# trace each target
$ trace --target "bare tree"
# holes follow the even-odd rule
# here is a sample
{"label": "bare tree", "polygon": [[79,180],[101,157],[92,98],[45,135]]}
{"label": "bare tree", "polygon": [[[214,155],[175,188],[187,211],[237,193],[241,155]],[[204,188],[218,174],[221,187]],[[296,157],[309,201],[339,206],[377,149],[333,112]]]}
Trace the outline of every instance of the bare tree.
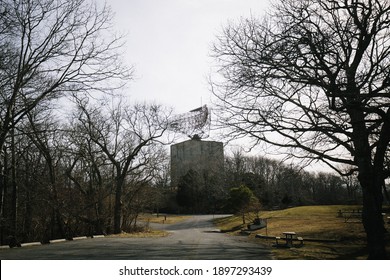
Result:
{"label": "bare tree", "polygon": [[[131,69],[122,64],[120,58],[120,50],[123,44],[123,39],[112,31],[112,13],[107,6],[100,6],[89,0],[0,0],[0,149],[2,156],[0,160],[0,188],[1,198],[5,197],[5,165],[6,153],[3,149],[6,142],[10,143],[10,150],[15,152],[14,141],[14,132],[18,125],[36,108],[42,104],[46,104],[70,93],[78,93],[87,91],[91,93],[101,90],[108,91],[121,86],[131,77]],[[53,160],[44,139],[34,138],[37,146],[41,151],[50,167]],[[16,216],[17,189],[16,180],[13,180],[12,210],[11,214]],[[54,171],[50,169],[53,181]],[[16,178],[14,173],[11,177]]]}
{"label": "bare tree", "polygon": [[[1,0],[0,11],[1,16],[0,25],[0,42],[2,48],[0,55],[0,109],[0,146],[1,148],[10,130],[30,111],[40,103],[46,100],[56,99],[69,92],[80,92],[96,90],[107,90],[119,86],[130,77],[132,70],[121,64],[119,51],[123,43],[121,38],[113,35],[112,28],[112,14],[108,6],[98,7],[96,3],[85,0],[15,0]],[[111,79],[117,79],[118,83]]]}
{"label": "bare tree", "polygon": [[120,102],[113,106],[109,111],[105,113],[100,106],[96,106],[90,105],[86,99],[78,99],[77,103],[78,107],[77,120],[77,124],[82,132],[94,142],[107,157],[112,164],[115,184],[114,189],[115,196],[114,211],[114,233],[121,233],[122,201],[123,188],[130,173],[145,174],[150,177],[154,174],[149,172],[143,173],[152,159],[154,160],[154,151],[151,146],[159,142],[159,140],[167,130],[169,113],[160,106],[156,105],[137,104],[131,107],[125,105]]}
{"label": "bare tree", "polygon": [[385,165],[385,157],[389,150],[390,132],[390,44],[389,40],[390,26],[390,1],[346,0],[342,1],[324,0],[286,0],[275,4],[269,15],[262,20],[244,19],[227,27],[215,47],[214,52],[220,64],[221,83],[212,85],[218,101],[222,125],[230,127],[230,135],[234,138],[248,136],[254,140],[254,145],[264,143],[279,147],[280,151],[308,162],[321,161],[342,174],[341,164],[353,166],[352,170],[357,171],[363,194],[363,222],[367,237],[370,258],[386,258],[384,237],[385,231],[382,216],[382,186],[390,171]]}

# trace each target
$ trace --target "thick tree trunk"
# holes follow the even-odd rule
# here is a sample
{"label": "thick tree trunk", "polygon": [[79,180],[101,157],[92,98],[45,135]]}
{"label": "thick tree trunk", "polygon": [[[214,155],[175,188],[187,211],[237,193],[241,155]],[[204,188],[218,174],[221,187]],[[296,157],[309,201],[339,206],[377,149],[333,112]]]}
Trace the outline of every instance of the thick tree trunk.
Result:
{"label": "thick tree trunk", "polygon": [[371,150],[368,133],[365,124],[365,115],[362,109],[358,106],[354,106],[349,109],[349,114],[351,118],[351,124],[353,128],[353,140],[355,148],[354,160],[358,168],[358,178],[362,188],[363,194],[363,223],[367,237],[367,244],[369,252],[369,259],[386,259],[385,240],[385,231],[382,213],[382,209],[383,197],[382,193],[383,175],[383,160],[377,162],[373,165]]}
{"label": "thick tree trunk", "polygon": [[359,178],[363,191],[363,223],[367,236],[367,243],[369,254],[369,259],[386,259],[387,257],[385,247],[385,230],[383,218],[382,213],[382,200],[383,202],[382,188],[381,190],[382,184],[381,179],[375,176],[369,177],[365,174],[360,174]]}
{"label": "thick tree trunk", "polygon": [[[365,115],[362,109],[358,105],[349,107],[349,114],[351,118],[351,124],[353,128],[353,141],[355,148],[354,160],[358,168],[359,173],[358,177],[363,193],[363,223],[367,236],[367,243],[369,255],[368,259],[386,259],[385,234],[385,229],[382,214],[382,209],[383,197],[382,193],[383,175],[383,160],[373,163],[369,138],[365,123]],[[354,100],[350,100],[350,104],[354,104]]]}

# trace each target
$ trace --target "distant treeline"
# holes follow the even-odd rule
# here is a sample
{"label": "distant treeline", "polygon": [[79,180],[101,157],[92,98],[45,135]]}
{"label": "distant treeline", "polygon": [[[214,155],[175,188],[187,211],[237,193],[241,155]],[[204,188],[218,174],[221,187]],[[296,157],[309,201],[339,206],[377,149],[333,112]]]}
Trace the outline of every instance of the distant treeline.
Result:
{"label": "distant treeline", "polygon": [[[349,204],[361,204],[361,189],[356,176],[342,177],[334,174],[321,172],[317,173],[305,171],[300,167],[288,164],[262,156],[248,156],[236,151],[232,156],[225,157],[225,165],[223,175],[223,187],[213,181],[214,177],[207,176],[207,170],[202,175],[200,171],[191,170],[181,178],[178,188],[176,208],[185,213],[234,212],[231,203],[230,189],[242,186],[248,187],[257,198],[262,209],[271,209],[302,205]],[[167,205],[165,210],[175,211]],[[199,180],[200,176],[207,179]]]}
{"label": "distant treeline", "polygon": [[264,208],[284,207],[301,205],[330,204],[357,204],[361,203],[361,191],[359,183],[356,176],[352,175],[347,177],[342,177],[331,173],[317,172],[308,172],[297,166],[291,165],[275,160],[260,156],[245,156],[240,153],[234,153],[232,157],[227,158],[225,167],[226,179],[227,184],[231,186],[245,185],[251,189],[258,198]]}

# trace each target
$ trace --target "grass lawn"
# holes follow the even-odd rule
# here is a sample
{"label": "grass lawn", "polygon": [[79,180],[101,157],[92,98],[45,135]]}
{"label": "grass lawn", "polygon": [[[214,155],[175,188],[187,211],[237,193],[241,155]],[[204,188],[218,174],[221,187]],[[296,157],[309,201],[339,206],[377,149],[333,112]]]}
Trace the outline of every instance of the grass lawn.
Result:
{"label": "grass lawn", "polygon": [[[365,244],[365,234],[361,220],[354,218],[345,223],[345,219],[337,216],[340,209],[347,210],[354,210],[361,207],[356,206],[334,205],[332,206],[305,206],[273,211],[264,211],[259,214],[260,218],[267,218],[267,228],[254,231],[248,236],[253,242],[258,242],[266,245],[270,247],[276,259],[367,259],[367,252]],[[272,236],[283,236],[282,232],[291,231],[295,232],[304,239],[304,244],[302,247],[284,248],[277,248],[273,246],[275,243],[274,239],[265,239],[255,238],[256,234]],[[240,234],[240,225],[242,225],[242,217],[233,216],[228,218],[218,219],[214,222],[221,230],[232,232],[229,234]],[[323,240],[323,242],[314,242],[309,240],[316,239]],[[388,239],[388,251],[390,256],[390,245]],[[390,233],[390,225],[386,224],[387,229]],[[242,227],[246,230],[246,224]]]}

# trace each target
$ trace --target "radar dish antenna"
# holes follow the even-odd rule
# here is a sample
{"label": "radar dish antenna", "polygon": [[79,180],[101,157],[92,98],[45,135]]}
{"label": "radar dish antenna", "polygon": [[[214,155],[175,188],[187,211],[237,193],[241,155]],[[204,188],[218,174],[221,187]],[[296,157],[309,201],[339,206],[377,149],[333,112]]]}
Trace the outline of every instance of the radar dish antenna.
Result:
{"label": "radar dish antenna", "polygon": [[169,129],[176,132],[179,132],[186,135],[190,138],[196,140],[198,140],[209,137],[211,115],[207,105],[203,105],[203,106],[182,114],[174,115],[169,121]]}

